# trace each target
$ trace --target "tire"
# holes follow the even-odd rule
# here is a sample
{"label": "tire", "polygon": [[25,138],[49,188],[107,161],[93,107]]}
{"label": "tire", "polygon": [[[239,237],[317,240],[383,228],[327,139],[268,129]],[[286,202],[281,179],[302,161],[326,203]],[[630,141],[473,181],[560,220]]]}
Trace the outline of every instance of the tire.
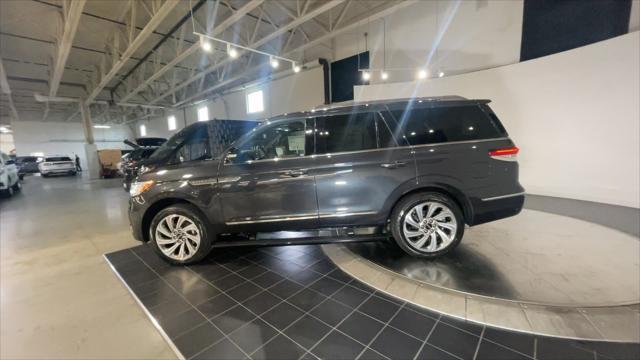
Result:
{"label": "tire", "polygon": [[13,188],[14,192],[18,192],[21,191],[21,184],[19,179],[13,186]]}
{"label": "tire", "polygon": [[[205,218],[198,209],[191,205],[187,204],[176,204],[163,209],[156,214],[153,219],[149,230],[151,244],[157,253],[166,261],[172,264],[181,265],[196,263],[206,257],[209,253],[211,249],[211,240],[207,232],[207,228]],[[182,220],[181,227],[183,231],[173,236],[169,227],[170,224],[175,228],[177,223]],[[171,256],[169,254],[169,248],[178,244]],[[199,244],[195,246],[196,242],[193,240],[199,236]],[[180,256],[180,251],[184,251],[185,257]],[[191,227],[191,224],[196,227],[189,230],[184,230]],[[158,244],[164,240],[168,244]],[[180,240],[176,240],[175,236],[180,237]],[[195,251],[189,252],[195,248]]]}
{"label": "tire", "polygon": [[2,197],[9,198],[13,196],[14,194],[14,190],[13,186],[12,186],[2,191]]}
{"label": "tire", "polygon": [[[436,258],[451,252],[460,242],[464,233],[464,220],[462,212],[458,205],[449,197],[439,193],[426,192],[409,195],[401,199],[392,212],[391,223],[391,229],[394,240],[400,248],[410,255],[423,258]],[[418,213],[421,209],[422,215],[422,222]],[[430,218],[426,216],[431,211],[433,211]],[[415,227],[413,224],[421,225]]]}
{"label": "tire", "polygon": [[41,177],[45,178],[49,176],[48,174],[41,173]]}

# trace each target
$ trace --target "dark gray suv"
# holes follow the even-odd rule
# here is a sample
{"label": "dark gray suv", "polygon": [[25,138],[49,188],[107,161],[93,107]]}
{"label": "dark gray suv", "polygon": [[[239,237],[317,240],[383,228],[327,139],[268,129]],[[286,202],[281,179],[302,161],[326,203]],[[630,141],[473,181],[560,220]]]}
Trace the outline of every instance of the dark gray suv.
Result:
{"label": "dark gray suv", "polygon": [[[475,225],[519,214],[524,200],[524,190],[518,181],[517,148],[488,104],[489,100],[469,100],[459,97],[441,97],[351,104],[317,109],[269,119],[238,140],[227,151],[213,155],[207,122],[200,122],[183,129],[154,153],[153,165],[145,169],[132,186],[129,212],[134,238],[143,241],[151,241],[161,256],[172,263],[184,264],[201,260],[216,246],[259,244],[287,244],[384,239],[391,235],[402,249],[411,255],[428,258],[440,256],[455,248],[463,236],[465,225]],[[232,235],[292,230],[300,230],[341,229],[337,236],[286,238],[236,237]]]}

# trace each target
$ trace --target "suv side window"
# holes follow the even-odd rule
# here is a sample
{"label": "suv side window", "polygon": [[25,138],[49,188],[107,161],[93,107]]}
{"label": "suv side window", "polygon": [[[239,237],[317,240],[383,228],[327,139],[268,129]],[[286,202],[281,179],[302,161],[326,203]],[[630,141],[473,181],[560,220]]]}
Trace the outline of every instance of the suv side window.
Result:
{"label": "suv side window", "polygon": [[285,122],[279,122],[268,127],[259,130],[247,141],[238,149],[235,150],[235,154],[230,154],[226,157],[233,163],[241,163],[249,161],[272,159],[294,158],[307,155],[307,147],[313,143],[311,135],[312,131],[307,132],[307,122],[303,119],[298,119]]}
{"label": "suv side window", "polygon": [[377,148],[376,127],[376,123],[374,113],[355,113],[322,117],[316,117],[316,124],[315,134],[316,144],[316,154],[320,154],[344,152],[373,149]]}
{"label": "suv side window", "polygon": [[391,115],[402,125],[403,135],[411,145],[432,144],[437,143],[486,139],[504,136],[494,123],[479,107],[473,106],[442,107],[426,108],[416,108],[409,110],[392,110]]}
{"label": "suv side window", "polygon": [[179,163],[207,159],[211,157],[210,151],[208,131],[206,126],[200,126],[194,130],[182,144],[176,153],[176,159]]}

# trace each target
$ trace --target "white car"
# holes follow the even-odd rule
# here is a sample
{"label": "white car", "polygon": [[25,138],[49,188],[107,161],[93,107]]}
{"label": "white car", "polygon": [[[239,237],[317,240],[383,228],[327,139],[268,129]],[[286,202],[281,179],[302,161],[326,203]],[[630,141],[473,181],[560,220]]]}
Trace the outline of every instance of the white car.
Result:
{"label": "white car", "polygon": [[12,196],[15,192],[20,190],[21,184],[19,179],[18,170],[14,160],[11,160],[7,154],[0,152],[0,194],[7,196]]}
{"label": "white car", "polygon": [[56,155],[52,156],[46,156],[43,161],[38,164],[38,168],[41,175],[45,177],[56,174],[65,174],[76,175],[77,171],[75,163],[70,157],[63,155]]}

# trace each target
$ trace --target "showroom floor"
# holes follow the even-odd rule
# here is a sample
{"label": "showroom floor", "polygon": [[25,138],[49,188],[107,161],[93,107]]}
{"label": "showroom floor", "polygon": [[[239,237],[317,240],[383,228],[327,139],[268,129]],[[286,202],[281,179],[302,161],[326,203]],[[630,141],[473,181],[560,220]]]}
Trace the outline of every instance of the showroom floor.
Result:
{"label": "showroom floor", "polygon": [[130,237],[126,216],[127,194],[120,188],[120,179],[91,181],[80,177],[43,178],[33,176],[25,178],[23,194],[0,201],[0,214],[2,309],[0,356],[6,358],[176,358],[175,349],[185,357],[280,358],[290,356],[337,358],[506,358],[638,358],[639,345],[563,340],[521,334],[468,323],[414,306],[368,287],[336,268],[319,246],[252,248],[218,251],[202,264],[186,268],[168,267],[145,246],[141,246]]}

